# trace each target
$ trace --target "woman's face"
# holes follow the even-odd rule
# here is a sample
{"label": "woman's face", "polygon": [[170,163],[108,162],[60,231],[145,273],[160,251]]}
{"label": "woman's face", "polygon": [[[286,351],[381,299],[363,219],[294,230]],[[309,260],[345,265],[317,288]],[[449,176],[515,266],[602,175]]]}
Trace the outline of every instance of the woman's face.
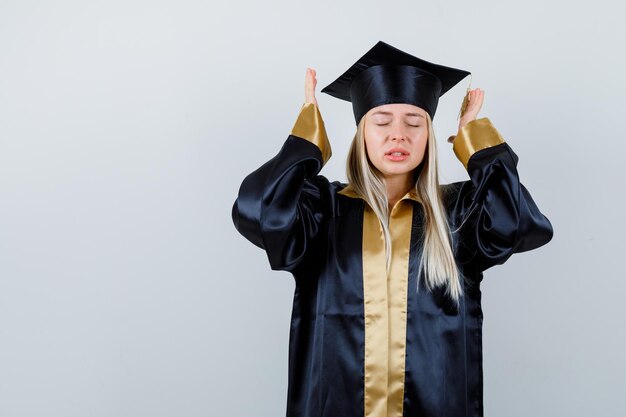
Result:
{"label": "woman's face", "polygon": [[[428,137],[427,114],[422,108],[410,104],[394,103],[379,106],[371,109],[365,114],[364,131],[365,143],[368,155],[372,163],[386,177],[398,175],[405,175],[413,171],[422,162],[425,152]],[[394,154],[394,151],[400,151],[402,155]]]}

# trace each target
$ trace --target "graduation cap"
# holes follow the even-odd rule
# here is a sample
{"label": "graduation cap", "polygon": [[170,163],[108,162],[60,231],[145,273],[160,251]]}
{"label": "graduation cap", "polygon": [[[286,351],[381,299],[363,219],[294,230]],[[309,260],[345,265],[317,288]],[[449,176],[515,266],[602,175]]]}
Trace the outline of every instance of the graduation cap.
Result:
{"label": "graduation cap", "polygon": [[[468,71],[449,67],[429,62],[402,51],[380,40],[343,74],[330,84],[323,88],[321,92],[343,100],[352,102],[354,115],[357,125],[361,119],[370,109],[381,105],[393,103],[403,103],[412,104],[425,110],[433,120],[437,107],[439,98],[468,75],[472,74]],[[469,93],[469,87],[460,112],[462,114],[467,104]]]}

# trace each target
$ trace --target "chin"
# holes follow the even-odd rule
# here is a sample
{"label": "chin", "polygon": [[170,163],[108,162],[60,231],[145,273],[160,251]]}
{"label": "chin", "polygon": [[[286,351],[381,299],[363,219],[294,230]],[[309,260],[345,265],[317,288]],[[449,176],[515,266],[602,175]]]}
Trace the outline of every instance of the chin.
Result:
{"label": "chin", "polygon": [[380,171],[383,172],[387,174],[388,175],[396,175],[405,174],[410,172],[415,168],[410,168],[410,166],[406,165],[402,166],[396,166],[389,168],[391,167],[386,166],[384,170]]}

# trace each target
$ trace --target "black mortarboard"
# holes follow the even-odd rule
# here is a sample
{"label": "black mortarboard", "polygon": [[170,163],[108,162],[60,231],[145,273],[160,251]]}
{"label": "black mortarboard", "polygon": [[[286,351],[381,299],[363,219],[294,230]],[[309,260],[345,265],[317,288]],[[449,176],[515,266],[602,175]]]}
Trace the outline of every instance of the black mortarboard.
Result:
{"label": "black mortarboard", "polygon": [[423,109],[433,118],[435,114],[439,98],[469,74],[470,72],[436,64],[423,60],[398,49],[380,40],[341,76],[320,91],[337,98],[352,102],[356,124],[371,108],[385,104],[396,103],[405,103],[415,105]]}

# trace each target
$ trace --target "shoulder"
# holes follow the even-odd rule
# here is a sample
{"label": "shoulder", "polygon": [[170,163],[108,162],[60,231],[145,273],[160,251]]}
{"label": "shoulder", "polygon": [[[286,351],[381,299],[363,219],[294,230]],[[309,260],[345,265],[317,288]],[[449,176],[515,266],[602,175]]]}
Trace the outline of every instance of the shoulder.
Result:
{"label": "shoulder", "polygon": [[318,174],[312,177],[306,178],[304,186],[306,192],[313,193],[320,198],[328,202],[332,206],[338,200],[350,196],[355,196],[346,183],[341,182],[336,180],[332,181],[323,175]]}
{"label": "shoulder", "polygon": [[471,203],[473,184],[471,180],[464,180],[445,184],[441,184],[440,187],[443,203],[449,216],[454,219],[464,211],[464,207],[468,207]]}
{"label": "shoulder", "polygon": [[446,184],[440,184],[441,195],[445,206],[447,207],[455,201],[459,196],[463,190],[463,189],[467,187],[469,180],[465,180],[463,181],[459,181]]}
{"label": "shoulder", "polygon": [[341,216],[347,212],[351,212],[361,207],[363,201],[349,185],[348,183],[342,182],[337,180],[331,181],[319,174],[316,179],[320,192],[323,193],[322,199],[325,201],[325,205],[329,212],[331,212],[333,217]]}

